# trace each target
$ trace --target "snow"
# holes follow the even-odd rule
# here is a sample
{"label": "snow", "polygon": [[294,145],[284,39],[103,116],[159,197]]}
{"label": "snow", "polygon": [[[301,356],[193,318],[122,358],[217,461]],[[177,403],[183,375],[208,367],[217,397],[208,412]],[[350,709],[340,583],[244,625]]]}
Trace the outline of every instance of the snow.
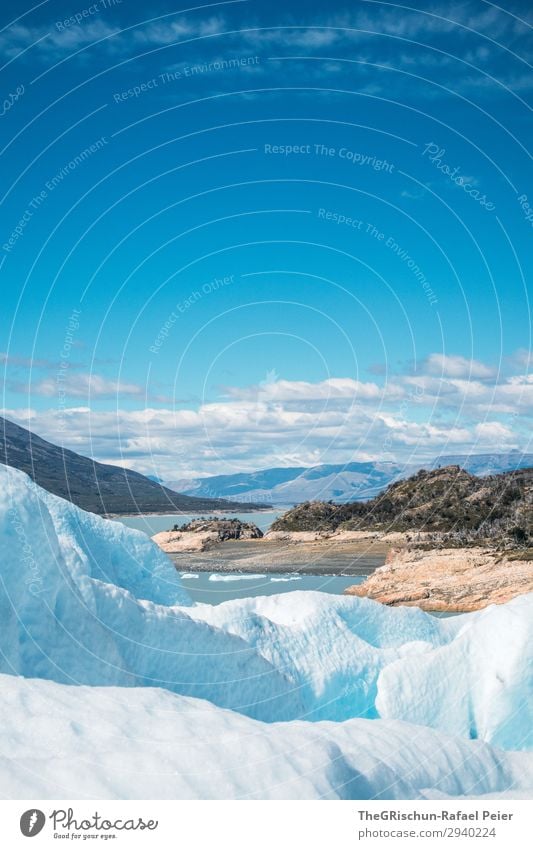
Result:
{"label": "snow", "polygon": [[191,603],[170,560],[144,534],[87,513],[37,487],[25,474],[0,465],[0,680],[0,721],[5,731],[0,750],[0,793],[58,797],[63,780],[81,796],[131,798],[210,797],[315,798],[419,797],[436,791],[445,795],[528,792],[533,784],[532,754],[514,751],[531,747],[533,639],[532,626],[533,594],[472,614],[440,620],[410,606],[392,609],[367,599],[304,591],[229,601],[216,606]]}
{"label": "snow", "polygon": [[443,796],[530,793],[533,780],[531,758],[523,753],[503,753],[482,742],[454,739],[436,731],[396,721],[354,719],[343,723],[320,722],[262,723],[204,702],[152,688],[77,687],[0,675],[0,727],[0,796],[4,798],[235,799],[419,799],[438,792]]}

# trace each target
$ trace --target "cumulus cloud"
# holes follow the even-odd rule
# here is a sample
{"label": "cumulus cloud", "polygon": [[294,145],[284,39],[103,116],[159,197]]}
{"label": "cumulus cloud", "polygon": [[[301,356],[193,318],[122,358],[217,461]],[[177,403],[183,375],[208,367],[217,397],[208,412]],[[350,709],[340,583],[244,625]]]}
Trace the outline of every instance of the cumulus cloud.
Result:
{"label": "cumulus cloud", "polygon": [[475,432],[476,436],[481,442],[490,444],[491,446],[498,445],[512,441],[514,436],[510,428],[507,427],[499,422],[483,422],[475,426]]}
{"label": "cumulus cloud", "polygon": [[[256,385],[244,387],[225,387],[219,399],[194,406],[160,396],[160,406],[145,407],[146,389],[137,384],[88,374],[71,374],[66,378],[72,406],[40,411],[11,409],[6,416],[29,425],[40,435],[94,458],[126,466],[170,480],[202,474],[215,474],[285,465],[313,465],[330,462],[341,463],[358,458],[423,462],[453,446],[454,453],[467,452],[479,445],[484,450],[517,445],[525,450],[530,439],[533,410],[533,376],[521,374],[494,377],[491,366],[459,356],[434,354],[426,359],[423,374],[398,374],[389,382],[359,381],[350,377],[332,377],[318,382],[285,380],[272,373]],[[118,397],[135,399],[140,409],[95,409],[92,400]],[[57,397],[56,379],[39,380],[31,389],[36,396]],[[73,406],[77,398],[88,406]]]}
{"label": "cumulus cloud", "polygon": [[372,382],[363,382],[350,378],[330,378],[323,381],[315,382],[279,380],[265,381],[255,386],[249,387],[227,387],[225,391],[230,397],[265,401],[285,401],[289,402],[343,399],[350,400],[354,402],[365,400],[377,401],[385,398],[402,397],[405,393],[401,386],[389,383],[384,386],[380,386]]}

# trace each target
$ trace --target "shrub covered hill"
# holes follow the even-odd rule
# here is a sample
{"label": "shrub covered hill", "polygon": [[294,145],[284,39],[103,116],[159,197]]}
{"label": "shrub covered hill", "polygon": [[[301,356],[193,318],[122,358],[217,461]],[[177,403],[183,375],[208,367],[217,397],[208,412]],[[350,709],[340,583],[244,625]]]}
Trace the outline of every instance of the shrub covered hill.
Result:
{"label": "shrub covered hill", "polygon": [[533,467],[480,478],[470,474],[456,464],[430,471],[423,470],[406,479],[392,484],[382,493],[369,501],[338,504],[331,502],[306,502],[288,511],[273,524],[272,530],[285,531],[305,531],[368,530],[433,532],[456,537],[458,541],[503,538],[522,544],[533,541]]}

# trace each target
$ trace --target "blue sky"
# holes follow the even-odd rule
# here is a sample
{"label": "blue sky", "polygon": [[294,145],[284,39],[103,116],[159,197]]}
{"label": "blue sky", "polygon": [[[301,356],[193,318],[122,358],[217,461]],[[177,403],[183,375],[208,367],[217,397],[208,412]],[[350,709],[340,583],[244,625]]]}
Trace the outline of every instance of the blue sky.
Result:
{"label": "blue sky", "polygon": [[20,2],[3,4],[0,52],[5,98],[2,110],[2,234],[1,238],[3,405],[5,414],[48,438],[100,459],[119,463],[172,480],[192,475],[359,459],[426,459],[443,452],[528,449],[532,410],[530,282],[533,205],[529,144],[532,45],[529,3],[419,3],[416,8],[378,2],[273,4],[250,1],[199,5],[187,12],[169,3],[48,1],[32,7]]}

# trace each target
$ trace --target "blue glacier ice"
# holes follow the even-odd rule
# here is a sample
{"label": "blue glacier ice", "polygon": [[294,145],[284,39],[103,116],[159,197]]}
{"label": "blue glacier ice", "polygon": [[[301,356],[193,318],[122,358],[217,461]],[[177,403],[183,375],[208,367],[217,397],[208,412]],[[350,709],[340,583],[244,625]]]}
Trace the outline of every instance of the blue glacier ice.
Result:
{"label": "blue glacier ice", "polygon": [[[532,739],[533,595],[522,596],[506,604],[443,620],[411,607],[392,609],[369,600],[302,591],[230,601],[218,605],[192,604],[171,561],[144,534],[87,513],[39,488],[23,473],[0,465],[0,720],[5,732],[0,752],[0,793],[11,775],[15,788],[27,781],[27,798],[58,796],[68,766],[76,792],[90,797],[167,798],[157,763],[164,765],[172,798],[317,798],[371,798],[421,798],[435,794],[529,793],[533,785]],[[82,767],[91,752],[97,753],[91,776]],[[112,768],[110,759],[119,757],[121,767]],[[209,757],[210,767],[195,769]],[[54,753],[59,734],[64,744]]]}

